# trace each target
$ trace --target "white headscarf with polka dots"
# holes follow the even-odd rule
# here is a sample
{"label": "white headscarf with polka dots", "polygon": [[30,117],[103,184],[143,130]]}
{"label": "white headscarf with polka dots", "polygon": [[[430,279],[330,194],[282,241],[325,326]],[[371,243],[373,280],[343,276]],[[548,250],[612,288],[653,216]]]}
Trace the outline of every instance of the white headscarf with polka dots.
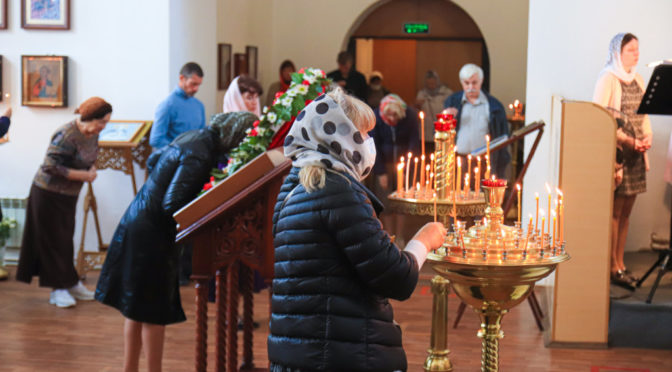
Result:
{"label": "white headscarf with polka dots", "polygon": [[362,135],[335,100],[325,94],[318,97],[298,114],[284,142],[284,154],[293,160],[293,166],[300,168],[311,165],[348,173],[357,180],[363,179],[370,173],[375,161],[376,152],[372,137],[365,140]]}

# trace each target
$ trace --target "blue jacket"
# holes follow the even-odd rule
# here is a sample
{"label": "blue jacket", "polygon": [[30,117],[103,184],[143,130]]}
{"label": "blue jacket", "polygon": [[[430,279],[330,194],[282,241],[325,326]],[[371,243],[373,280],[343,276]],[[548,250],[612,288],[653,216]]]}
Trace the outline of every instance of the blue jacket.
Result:
{"label": "blue jacket", "polygon": [[[510,135],[509,125],[503,105],[494,97],[483,91],[488,100],[490,114],[488,126],[491,139],[494,139],[505,134]],[[511,160],[511,156],[508,149],[502,149],[491,154],[492,171],[500,178],[504,178],[506,167]],[[444,108],[452,107],[457,108],[458,111],[456,131],[459,132],[460,124],[460,120],[462,112],[462,98],[465,91],[459,91],[448,97],[444,103]]]}
{"label": "blue jacket", "polygon": [[393,312],[387,298],[402,300],[409,298],[418,281],[418,263],[411,254],[401,251],[393,244],[375,215],[382,205],[361,183],[345,175],[327,172],[325,188],[309,193],[299,183],[299,168],[293,168],[281,187],[273,216],[275,256],[275,275],[272,288],[270,334],[268,338],[268,354],[271,362],[289,368],[310,371],[385,371],[406,370],[407,364],[401,341],[401,330],[393,321]]}

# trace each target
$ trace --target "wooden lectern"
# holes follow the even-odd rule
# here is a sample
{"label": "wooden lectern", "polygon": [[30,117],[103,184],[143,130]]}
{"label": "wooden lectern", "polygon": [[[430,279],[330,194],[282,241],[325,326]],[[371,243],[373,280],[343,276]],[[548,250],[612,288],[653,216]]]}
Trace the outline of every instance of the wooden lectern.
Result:
{"label": "wooden lectern", "polygon": [[193,245],[192,278],[196,283],[196,345],[195,371],[207,371],[207,310],[208,282],[214,275],[216,288],[215,351],[215,371],[238,371],[237,332],[239,295],[243,298],[243,359],[240,371],[264,371],[268,369],[255,369],[253,362],[252,343],[253,321],[253,292],[254,270],[258,270],[269,282],[273,275],[274,258],[272,230],[272,216],[278,193],[284,178],[291,168],[291,162],[285,158],[280,148],[262,154],[207,192],[174,214],[179,230],[176,242],[191,241]]}

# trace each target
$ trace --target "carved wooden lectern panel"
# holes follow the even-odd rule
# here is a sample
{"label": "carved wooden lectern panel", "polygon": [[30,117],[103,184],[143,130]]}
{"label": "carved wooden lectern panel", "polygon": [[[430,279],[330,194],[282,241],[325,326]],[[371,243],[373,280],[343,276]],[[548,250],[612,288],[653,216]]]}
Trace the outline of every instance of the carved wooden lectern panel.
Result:
{"label": "carved wooden lectern panel", "polygon": [[[198,199],[176,214],[175,218],[181,226],[176,240],[193,242],[192,279],[196,280],[196,344],[195,371],[207,371],[207,301],[209,280],[214,277],[216,289],[215,348],[215,371],[238,371],[238,353],[237,330],[238,318],[243,320],[243,346],[241,371],[267,371],[254,367],[252,348],[253,320],[253,294],[254,270],[258,270],[269,283],[273,275],[272,213],[282,181],[291,167],[291,162],[285,161],[254,180],[241,187],[240,183],[229,186],[241,188],[220,205],[205,204]],[[243,302],[243,313],[238,315],[238,307],[240,296]],[[182,221],[190,221],[185,227]],[[227,187],[223,183],[216,187]],[[209,196],[210,201],[217,196]],[[200,218],[197,211],[203,214]],[[237,172],[243,172],[245,167]]]}

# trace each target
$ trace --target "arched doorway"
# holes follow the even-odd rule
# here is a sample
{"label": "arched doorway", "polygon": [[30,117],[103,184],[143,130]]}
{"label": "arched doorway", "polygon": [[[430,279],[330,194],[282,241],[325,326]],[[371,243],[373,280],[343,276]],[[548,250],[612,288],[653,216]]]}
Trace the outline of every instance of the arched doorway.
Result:
{"label": "arched doorway", "polygon": [[[475,63],[482,67],[485,73],[483,88],[489,91],[489,61],[486,43],[480,30],[470,15],[453,2],[446,0],[385,0],[374,4],[357,19],[346,38],[349,51],[356,55],[356,68],[368,77],[373,70],[381,71],[384,76],[384,85],[393,92],[399,94],[408,104],[414,104],[417,92],[423,87],[427,70],[432,69],[437,71],[443,83],[454,91],[461,90],[458,74],[460,68],[467,63]],[[428,33],[406,33],[404,26],[411,23],[427,26]]]}

